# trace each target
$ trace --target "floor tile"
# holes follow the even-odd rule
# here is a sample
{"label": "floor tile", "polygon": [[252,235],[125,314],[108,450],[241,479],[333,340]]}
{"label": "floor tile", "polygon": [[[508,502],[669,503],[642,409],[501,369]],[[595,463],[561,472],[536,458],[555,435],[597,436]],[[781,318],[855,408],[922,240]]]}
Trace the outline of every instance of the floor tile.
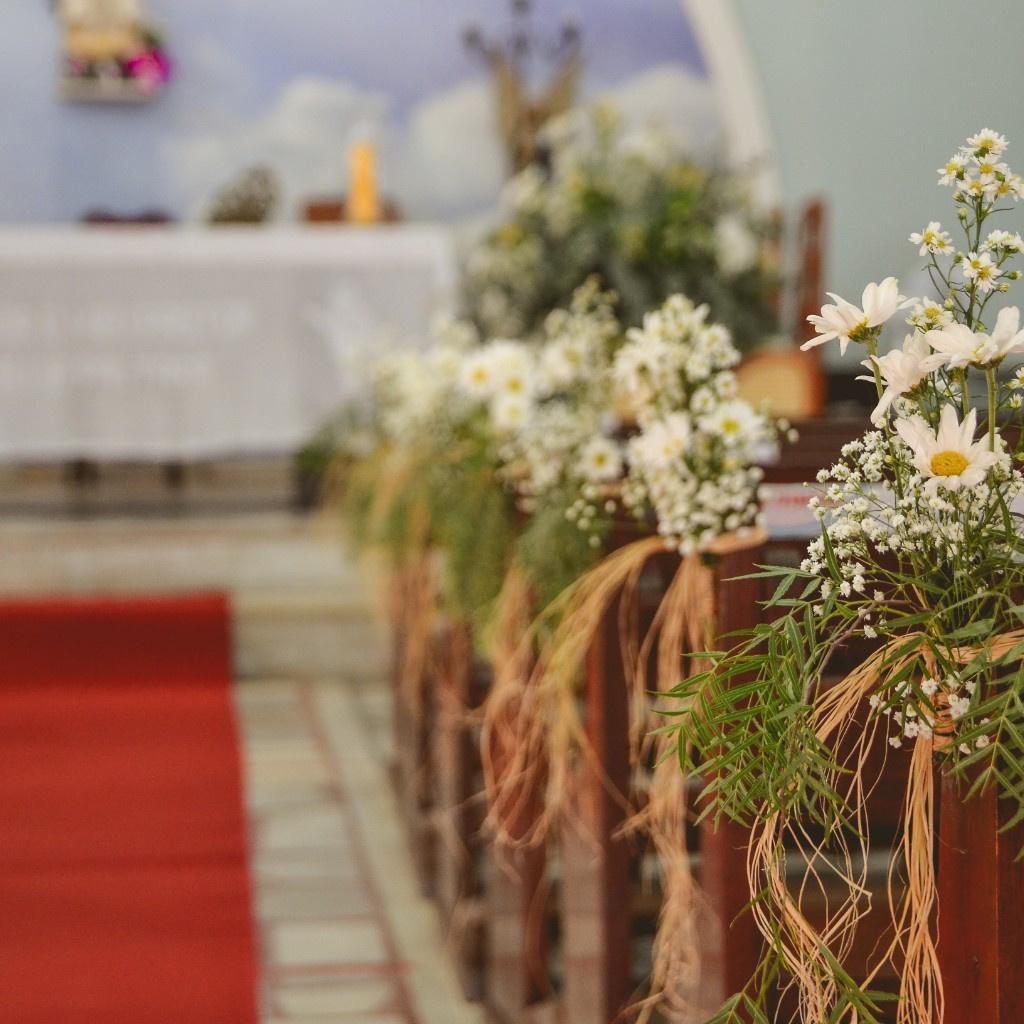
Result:
{"label": "floor tile", "polygon": [[371,920],[354,920],[341,923],[309,922],[276,924],[269,929],[269,953],[272,964],[277,967],[364,964],[388,961],[388,953],[379,924]]}

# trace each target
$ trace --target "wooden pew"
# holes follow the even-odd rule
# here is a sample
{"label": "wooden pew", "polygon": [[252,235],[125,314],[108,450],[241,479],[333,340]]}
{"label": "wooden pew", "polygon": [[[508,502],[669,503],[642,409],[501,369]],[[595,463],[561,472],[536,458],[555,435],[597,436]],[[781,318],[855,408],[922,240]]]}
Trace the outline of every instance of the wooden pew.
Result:
{"label": "wooden pew", "polygon": [[456,622],[441,630],[435,656],[435,711],[429,776],[432,787],[431,817],[434,831],[433,891],[449,950],[455,961],[465,996],[473,1002],[482,998],[486,942],[481,894],[480,851],[483,803],[477,716],[490,682],[490,669],[475,654],[472,626],[465,622]]}
{"label": "wooden pew", "polygon": [[1024,846],[1024,822],[1004,832],[1000,830],[1010,818],[1006,807],[1000,807],[993,787],[964,803],[962,786],[946,775],[939,784],[938,899],[938,952],[945,996],[944,1024],[1016,1024],[1024,1020],[1024,972],[1021,959],[1024,946],[1024,861],[1017,858]]}
{"label": "wooden pew", "polygon": [[396,571],[392,583],[391,605],[393,720],[397,756],[393,767],[393,781],[408,835],[411,855],[422,890],[427,894],[433,891],[435,855],[434,832],[431,817],[433,798],[430,755],[434,713],[433,660],[431,652],[413,652],[411,617],[416,599],[413,595],[418,584],[414,574],[422,568],[408,567]]}
{"label": "wooden pew", "polygon": [[[588,737],[599,757],[600,773],[584,768],[577,777],[576,821],[565,823],[555,861],[542,846],[498,855],[475,839],[472,800],[479,773],[472,720],[444,708],[474,708],[480,697],[465,670],[465,647],[472,639],[459,629],[439,632],[434,671],[426,688],[432,693],[416,722],[396,713],[405,782],[407,817],[417,836],[414,846],[449,930],[479,911],[486,925],[486,943],[473,939],[457,945],[467,994],[482,993],[491,1018],[504,1024],[605,1024],[642,993],[634,966],[637,949],[650,939],[650,933],[638,935],[640,851],[617,836],[626,812],[609,787],[628,793],[630,778],[627,753],[624,674],[618,640],[618,608],[611,607],[587,660],[584,689]],[[701,853],[699,878],[718,922],[715,940],[705,949],[709,1002],[719,1001],[747,983],[760,945],[749,915],[740,914],[747,901],[745,835],[736,827],[704,824],[695,842]],[[804,438],[767,477],[773,485],[812,480],[817,469],[834,461],[841,445],[863,429],[861,421],[842,421],[805,430]],[[759,613],[757,601],[766,597],[754,581],[719,583],[719,633],[752,625]],[[768,555],[750,551],[726,558],[717,572],[720,582],[750,572],[755,562],[799,560],[807,538],[773,540]],[[487,949],[482,982],[473,954]],[[461,837],[456,845],[440,836],[441,831]],[[525,829],[531,814],[528,802],[523,807]]]}

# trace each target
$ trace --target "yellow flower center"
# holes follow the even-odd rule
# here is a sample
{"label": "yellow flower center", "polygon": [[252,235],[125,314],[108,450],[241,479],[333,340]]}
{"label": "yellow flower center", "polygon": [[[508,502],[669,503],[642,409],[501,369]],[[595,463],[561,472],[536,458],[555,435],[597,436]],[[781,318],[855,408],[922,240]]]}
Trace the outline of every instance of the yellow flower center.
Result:
{"label": "yellow flower center", "polygon": [[505,224],[498,228],[496,235],[499,244],[503,247],[508,249],[515,248],[523,240],[524,234],[522,227],[513,221]]}
{"label": "yellow flower center", "polygon": [[488,371],[482,367],[476,367],[471,372],[471,378],[474,383],[479,384],[485,383],[488,379]]}
{"label": "yellow flower center", "polygon": [[932,472],[937,476],[947,477],[960,475],[968,466],[968,462],[964,455],[951,449],[936,453],[932,458],[930,464]]}
{"label": "yellow flower center", "polygon": [[847,336],[854,341],[860,341],[864,339],[870,330],[867,317],[866,317],[849,330]]}
{"label": "yellow flower center", "polygon": [[722,421],[721,426],[722,432],[726,434],[734,434],[739,432],[740,426],[737,420],[729,418],[727,418]]}

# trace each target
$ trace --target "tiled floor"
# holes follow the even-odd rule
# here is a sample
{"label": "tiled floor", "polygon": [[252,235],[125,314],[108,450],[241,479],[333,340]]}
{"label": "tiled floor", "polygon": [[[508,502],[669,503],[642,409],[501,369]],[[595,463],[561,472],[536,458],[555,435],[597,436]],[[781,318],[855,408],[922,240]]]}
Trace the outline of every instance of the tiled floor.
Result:
{"label": "tiled floor", "polygon": [[312,683],[266,681],[241,683],[237,691],[240,724],[245,737],[253,869],[264,969],[263,1003],[268,1021],[338,1020],[394,1024],[416,1020],[404,978],[405,971],[366,864],[367,853],[354,821],[342,778],[327,742]]}
{"label": "tiled floor", "polygon": [[[266,1024],[324,1024],[453,1024],[478,1020],[475,1010],[461,1002],[429,908],[417,896],[385,777],[383,751],[373,738],[380,735],[380,699],[339,682],[245,681],[236,690],[245,754],[255,892],[264,975],[263,1004]],[[353,743],[349,731],[359,733],[364,742]]]}

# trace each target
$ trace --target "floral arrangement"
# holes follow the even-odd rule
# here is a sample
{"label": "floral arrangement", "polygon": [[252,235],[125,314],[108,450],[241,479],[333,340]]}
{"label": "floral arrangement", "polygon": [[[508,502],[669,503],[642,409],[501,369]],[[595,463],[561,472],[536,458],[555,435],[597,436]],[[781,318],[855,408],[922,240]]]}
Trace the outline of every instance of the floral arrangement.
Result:
{"label": "floral arrangement", "polygon": [[[682,710],[674,725],[684,770],[716,780],[703,813],[726,816],[753,829],[749,857],[752,911],[768,950],[759,975],[714,1018],[718,1021],[772,1020],[766,994],[778,978],[800,1021],[878,1022],[885,994],[872,990],[880,969],[891,966],[901,977],[895,1018],[902,1024],[930,1024],[943,1018],[943,986],[936,953],[933,765],[963,781],[966,799],[994,786],[1012,824],[1024,819],[1024,626],[1020,598],[1024,585],[1019,424],[1024,375],[1005,373],[1007,357],[1024,351],[1019,309],[992,305],[1021,276],[1011,263],[1024,249],[1021,235],[992,226],[992,219],[1024,195],[1024,181],[1005,164],[1006,138],[987,129],[971,137],[939,171],[939,183],[950,188],[964,242],[959,248],[937,221],[912,236],[938,294],[935,299],[906,299],[892,277],[866,287],[859,306],[835,295],[811,321],[818,335],[804,347],[833,342],[864,347],[866,379],[877,390],[872,429],[843,449],[841,461],[817,475],[821,494],[811,502],[823,526],[798,570],[770,569],[763,574],[777,581],[772,620],[760,625],[674,691]],[[879,781],[868,755],[880,748],[907,773],[904,821],[890,867],[891,942],[883,943],[862,975],[854,977],[846,960],[853,934],[868,908],[866,799]],[[857,639],[873,652],[841,681],[829,680],[830,664],[847,643]],[[900,350],[879,352],[880,331],[903,309],[910,330]],[[809,894],[834,883],[844,894],[821,922],[808,909]],[[787,884],[787,867],[799,866],[803,884]]]}
{"label": "floral arrangement", "polygon": [[661,535],[683,555],[706,549],[725,532],[742,532],[761,523],[756,490],[763,473],[754,463],[772,446],[776,427],[737,396],[737,381],[732,369],[740,360],[729,331],[720,324],[707,324],[708,305],[696,306],[684,295],[675,295],[644,318],[642,327],[629,330],[627,344],[617,353],[612,372],[619,401],[635,414],[638,430],[625,447],[630,472],[622,489],[625,506],[637,513],[651,507]]}
{"label": "floral arrangement", "polygon": [[[757,544],[759,471],[755,462],[777,439],[778,427],[737,397],[733,368],[741,358],[727,327],[709,320],[709,307],[675,294],[627,330],[616,313],[616,297],[592,278],[575,292],[568,306],[548,313],[540,337],[530,341],[500,337],[484,342],[470,323],[448,323],[427,351],[403,350],[379,360],[373,374],[373,399],[366,415],[348,488],[349,517],[364,540],[386,547],[404,580],[405,646],[415,652],[400,663],[402,687],[415,700],[438,605],[458,622],[472,622],[496,669],[483,713],[483,753],[493,836],[504,844],[538,841],[567,810],[571,773],[586,755],[587,739],[576,696],[588,645],[614,601],[631,608],[645,569],[654,558],[667,559],[675,576],[653,629],[625,640],[635,787],[623,800],[644,792],[644,809],[630,826],[648,836],[663,862],[666,906],[646,1016],[662,1001],[691,1006],[699,905],[685,850],[686,789],[661,743],[644,740],[653,725],[648,669],[657,635],[657,689],[665,691],[677,680],[680,649],[707,649],[714,618],[712,568],[720,550]],[[535,820],[524,822],[520,811],[524,793],[543,791]]]}
{"label": "floral arrangement", "polygon": [[504,574],[514,511],[510,498],[497,479],[497,444],[521,413],[505,400],[526,393],[531,357],[528,348],[512,341],[482,347],[472,326],[458,321],[437,324],[435,344],[426,350],[402,349],[379,359],[372,373],[372,399],[363,416],[364,429],[353,434],[360,447],[348,485],[347,506],[357,539],[385,547],[396,565],[413,554],[434,550],[443,552],[444,604],[465,619],[485,616]]}
{"label": "floral arrangement", "polygon": [[761,474],[754,461],[774,439],[776,427],[736,396],[736,379],[730,368],[740,360],[726,327],[707,323],[708,308],[677,294],[644,318],[643,326],[624,332],[614,312],[615,294],[601,292],[595,278],[576,291],[571,306],[548,314],[542,341],[537,345],[495,340],[468,354],[460,375],[466,397],[487,401],[500,464],[499,476],[516,497],[517,506],[528,518],[517,555],[543,597],[554,597],[585,572],[617,523],[625,520],[662,535],[665,546],[684,554],[707,549],[723,532],[743,531],[760,524],[756,493]]}
{"label": "floral arrangement", "polygon": [[577,110],[545,128],[549,160],[520,171],[505,191],[503,220],[467,256],[464,292],[467,312],[485,336],[523,337],[538,332],[550,310],[569,305],[572,292],[593,274],[620,296],[620,315],[627,325],[639,325],[643,315],[677,292],[710,304],[719,320],[730,328],[741,350],[748,350],[773,333],[776,319],[773,303],[779,277],[770,255],[768,223],[752,209],[740,180],[719,170],[714,173],[683,157],[671,141],[653,134],[623,136],[614,110],[601,106],[590,114]]}
{"label": "floral arrangement", "polygon": [[80,1],[63,3],[61,13],[65,31],[63,76],[66,87],[79,83],[98,87],[120,83],[134,89],[142,97],[154,96],[171,78],[172,67],[161,30],[143,18],[139,4],[133,2],[123,3],[113,11],[97,10],[90,3]]}
{"label": "floral arrangement", "polygon": [[[406,483],[432,491],[422,497],[441,522],[458,514],[461,467],[473,464],[528,521],[522,536],[522,561],[535,567],[532,584],[554,586],[551,598],[586,571],[616,523],[660,536],[662,547],[684,555],[705,551],[724,533],[743,533],[761,524],[756,492],[762,473],[755,463],[775,441],[778,427],[736,396],[735,366],[740,357],[725,326],[707,322],[709,309],[678,294],[644,317],[643,326],[624,331],[614,311],[615,298],[592,279],[576,291],[570,307],[549,313],[540,344],[500,338],[481,344],[473,326],[465,321],[445,324],[435,345],[425,351],[406,349],[380,359],[374,370],[373,428],[377,440],[368,440],[366,428],[352,434],[376,468],[384,452],[392,469],[400,456]],[[578,553],[553,580],[543,580],[568,547]],[[391,489],[396,511],[404,488]]]}
{"label": "floral arrangement", "polygon": [[[678,294],[624,333],[611,309],[612,299],[591,282],[577,292],[571,309],[550,314],[535,360],[530,412],[501,444],[502,476],[529,517],[513,553],[496,620],[496,679],[484,711],[483,747],[492,832],[500,844],[534,843],[549,835],[553,823],[572,813],[570,777],[589,745],[576,696],[588,648],[611,607],[634,608],[642,574],[655,558],[668,559],[672,580],[651,629],[620,620],[629,697],[634,789],[618,795],[626,804],[642,790],[644,809],[629,826],[650,838],[662,865],[667,908],[657,943],[650,998],[639,1011],[644,1020],[662,1001],[692,1009],[698,903],[685,849],[686,793],[659,743],[643,739],[653,725],[648,664],[657,644],[656,688],[664,690],[676,681],[685,636],[694,650],[706,649],[714,616],[711,569],[720,550],[757,544],[759,471],[753,463],[776,438],[778,427],[735,396],[734,366],[740,358],[727,329],[707,321],[709,310]],[[538,794],[536,818],[525,824],[521,811],[524,792]],[[483,348],[478,359],[490,366],[503,357],[506,341]],[[524,576],[536,605],[532,616],[522,614]],[[579,561],[564,558],[576,536]],[[495,763],[488,760],[492,747],[505,752]],[[664,763],[652,774],[651,761]]]}

